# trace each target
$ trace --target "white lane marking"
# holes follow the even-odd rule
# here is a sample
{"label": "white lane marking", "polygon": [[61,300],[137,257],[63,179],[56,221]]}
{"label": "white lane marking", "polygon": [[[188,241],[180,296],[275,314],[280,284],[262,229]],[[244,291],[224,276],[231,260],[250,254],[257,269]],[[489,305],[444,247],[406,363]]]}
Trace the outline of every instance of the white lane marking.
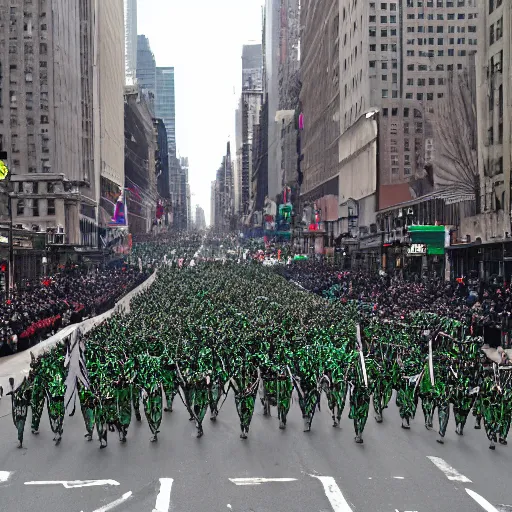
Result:
{"label": "white lane marking", "polygon": [[395,476],[392,478],[399,480],[404,480],[404,477],[400,476]]}
{"label": "white lane marking", "polygon": [[83,487],[102,486],[110,485],[119,487],[120,483],[114,480],[77,480],[75,481],[33,481],[25,482],[24,485],[63,485],[65,489],[70,489]]}
{"label": "white lane marking", "polygon": [[113,509],[114,508],[126,501],[132,496],[132,492],[130,491],[124,494],[123,494],[121,498],[110,503],[92,512],[106,512]]}
{"label": "white lane marking", "polygon": [[172,489],[173,479],[171,478],[160,478],[160,489],[153,512],[169,512],[171,493]]}
{"label": "white lane marking", "polygon": [[500,512],[495,507],[484,498],[475,492],[467,488],[465,489],[467,493],[467,494],[475,500],[482,508],[488,512]]}
{"label": "white lane marking", "polygon": [[334,511],[335,512],[352,512],[352,509],[349,505],[335,481],[333,477],[310,475],[311,477],[316,478],[321,481],[324,488],[324,491]]}
{"label": "white lane marking", "polygon": [[454,468],[441,458],[432,456],[426,457],[432,461],[435,466],[442,471],[449,480],[469,483],[473,482],[470,479],[460,473]]}
{"label": "white lane marking", "polygon": [[240,486],[247,485],[261,485],[262,483],[277,482],[290,482],[298,480],[294,478],[230,478],[229,480],[236,485]]}
{"label": "white lane marking", "polygon": [[8,481],[12,473],[13,472],[5,471],[0,471],[0,483]]}

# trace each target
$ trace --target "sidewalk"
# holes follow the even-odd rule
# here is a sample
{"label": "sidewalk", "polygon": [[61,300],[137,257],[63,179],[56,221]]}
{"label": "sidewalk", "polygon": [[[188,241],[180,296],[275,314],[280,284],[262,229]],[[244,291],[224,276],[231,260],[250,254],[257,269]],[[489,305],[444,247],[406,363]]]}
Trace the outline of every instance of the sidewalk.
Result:
{"label": "sidewalk", "polygon": [[68,326],[58,332],[53,336],[29,349],[6,357],[0,358],[0,384],[4,389],[5,394],[9,389],[9,378],[14,377],[16,386],[29,372],[32,352],[36,357],[43,352],[49,349],[78,329],[86,333],[111,316],[118,310],[122,310],[126,313],[130,313],[130,302],[133,297],[150,286],[154,281],[156,277],[156,271],[148,279],[117,302],[114,308],[102,314],[79,323]]}

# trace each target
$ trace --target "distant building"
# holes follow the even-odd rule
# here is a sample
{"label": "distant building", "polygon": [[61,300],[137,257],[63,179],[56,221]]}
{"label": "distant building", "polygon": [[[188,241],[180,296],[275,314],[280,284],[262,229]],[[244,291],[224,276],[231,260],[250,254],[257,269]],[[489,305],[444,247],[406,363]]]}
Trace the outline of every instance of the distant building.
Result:
{"label": "distant building", "polygon": [[196,205],[195,218],[195,229],[201,231],[199,230],[203,230],[206,228],[205,213],[203,208],[198,205]]}
{"label": "distant building", "polygon": [[260,121],[260,110],[263,99],[263,71],[262,44],[244,45],[242,52],[242,88],[241,111],[241,124],[242,142],[241,151],[242,157],[239,188],[240,192],[240,213],[247,221],[254,208],[254,202],[251,202],[251,187],[253,176],[253,154],[254,128]]}
{"label": "distant building", "polygon": [[156,63],[154,55],[151,49],[149,39],[144,35],[138,35],[137,40],[137,45],[136,76],[138,84],[141,87],[143,94],[148,95],[150,107],[154,110],[154,104],[156,93]]}
{"label": "distant building", "polygon": [[159,195],[163,198],[170,198],[169,160],[168,147],[168,141],[166,127],[162,119],[155,119],[155,127],[157,134],[157,159],[156,163],[157,183],[157,188]]}
{"label": "distant building", "polygon": [[125,137],[125,187],[127,199],[128,223],[130,233],[138,235],[149,233],[156,218],[156,195],[157,181],[156,172],[157,134],[154,128],[152,115],[149,105],[145,96],[140,94],[137,89],[131,90],[127,88],[125,96],[125,117],[124,121]]}
{"label": "distant building", "polygon": [[134,85],[136,81],[137,59],[137,0],[124,0],[125,39],[125,85]]}
{"label": "distant building", "polygon": [[162,119],[165,125],[167,132],[169,154],[175,157],[176,153],[175,104],[175,92],[174,67],[156,67],[156,88],[155,111],[156,116]]}

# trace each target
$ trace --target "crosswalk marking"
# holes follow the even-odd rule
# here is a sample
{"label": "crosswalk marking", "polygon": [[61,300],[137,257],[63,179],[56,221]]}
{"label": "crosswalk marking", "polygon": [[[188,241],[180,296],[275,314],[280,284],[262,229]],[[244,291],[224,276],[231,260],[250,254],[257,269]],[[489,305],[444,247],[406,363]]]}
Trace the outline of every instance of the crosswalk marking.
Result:
{"label": "crosswalk marking", "polygon": [[0,471],[0,483],[8,481],[9,477],[11,476],[12,472],[6,471]]}
{"label": "crosswalk marking", "polygon": [[119,487],[120,483],[114,480],[76,480],[74,481],[33,481],[25,482],[24,485],[34,486],[41,485],[63,485],[67,489],[71,489],[84,487],[103,486],[110,485]]}
{"label": "crosswalk marking", "polygon": [[460,473],[454,468],[441,458],[432,456],[428,456],[427,458],[442,471],[449,480],[468,483],[473,483],[470,479]]}
{"label": "crosswalk marking", "polygon": [[290,482],[298,480],[294,478],[230,478],[229,480],[236,485],[240,486],[253,485],[261,485],[262,483],[277,482]]}
{"label": "crosswalk marking", "polygon": [[115,508],[126,501],[132,496],[132,492],[130,491],[122,495],[122,497],[92,512],[106,512]]}
{"label": "crosswalk marking", "polygon": [[471,490],[466,488],[466,491],[469,496],[474,500],[487,512],[499,512],[499,510],[497,509],[490,503],[484,498],[475,492]]}
{"label": "crosswalk marking", "polygon": [[160,489],[153,512],[168,512],[170,505],[170,500],[172,488],[173,480],[172,478],[160,478]]}
{"label": "crosswalk marking", "polygon": [[352,512],[352,509],[344,497],[334,478],[330,477],[311,475],[310,476],[319,480],[320,480],[324,488],[324,491],[334,511],[335,512]]}

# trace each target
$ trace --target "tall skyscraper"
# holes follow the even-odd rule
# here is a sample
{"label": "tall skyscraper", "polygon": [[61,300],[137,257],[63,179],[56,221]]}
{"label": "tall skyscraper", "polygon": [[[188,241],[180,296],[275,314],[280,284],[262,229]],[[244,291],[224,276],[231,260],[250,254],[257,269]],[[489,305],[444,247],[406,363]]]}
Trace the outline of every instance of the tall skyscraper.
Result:
{"label": "tall skyscraper", "polygon": [[175,92],[174,67],[156,67],[156,89],[155,112],[157,117],[163,120],[167,131],[168,143],[168,148],[170,156],[176,156],[176,142],[175,119]]}
{"label": "tall skyscraper", "polygon": [[136,72],[137,81],[143,92],[148,95],[154,100],[156,95],[156,63],[154,55],[151,49],[149,39],[144,35],[137,35],[137,49]]}
{"label": "tall skyscraper", "polygon": [[137,0],[124,0],[124,11],[125,33],[125,85],[134,85],[136,80],[137,60]]}
{"label": "tall skyscraper", "polygon": [[96,204],[93,129],[93,77],[95,16],[93,1],[68,0],[65,9],[57,2],[29,2],[0,0],[3,23],[0,50],[0,65],[3,72],[0,78],[0,147],[7,152],[16,196],[12,203],[14,224],[31,231],[56,230],[62,243],[92,245],[96,242]]}
{"label": "tall skyscraper", "polygon": [[[512,3],[508,1],[489,1],[479,11],[479,35],[477,57],[477,110],[479,157],[479,167],[482,210],[502,210],[504,221],[499,227],[499,231],[506,232],[510,230],[510,221],[512,158]],[[495,234],[488,228],[490,237]],[[502,223],[498,219],[498,225]]]}
{"label": "tall skyscraper", "polygon": [[[424,174],[426,167],[433,165],[436,149],[434,132],[436,104],[446,97],[449,74],[469,66],[469,56],[477,50],[477,25],[480,14],[476,0],[423,0],[361,2],[355,4],[350,0],[342,0],[339,5],[339,12],[331,27],[333,44],[341,46],[339,69],[336,79],[340,89],[340,103],[339,116],[342,134],[373,108],[379,108],[379,207],[382,208],[411,199],[410,182]],[[311,175],[304,179],[309,185]],[[312,122],[306,117],[307,127]]]}
{"label": "tall skyscraper", "polygon": [[242,52],[242,102],[241,106],[242,148],[242,162],[240,192],[240,212],[242,216],[248,216],[252,211],[254,206],[251,202],[251,186],[253,175],[253,158],[252,151],[254,136],[254,126],[259,124],[259,115],[263,97],[263,67],[262,44],[254,44],[252,45],[244,45]]}

